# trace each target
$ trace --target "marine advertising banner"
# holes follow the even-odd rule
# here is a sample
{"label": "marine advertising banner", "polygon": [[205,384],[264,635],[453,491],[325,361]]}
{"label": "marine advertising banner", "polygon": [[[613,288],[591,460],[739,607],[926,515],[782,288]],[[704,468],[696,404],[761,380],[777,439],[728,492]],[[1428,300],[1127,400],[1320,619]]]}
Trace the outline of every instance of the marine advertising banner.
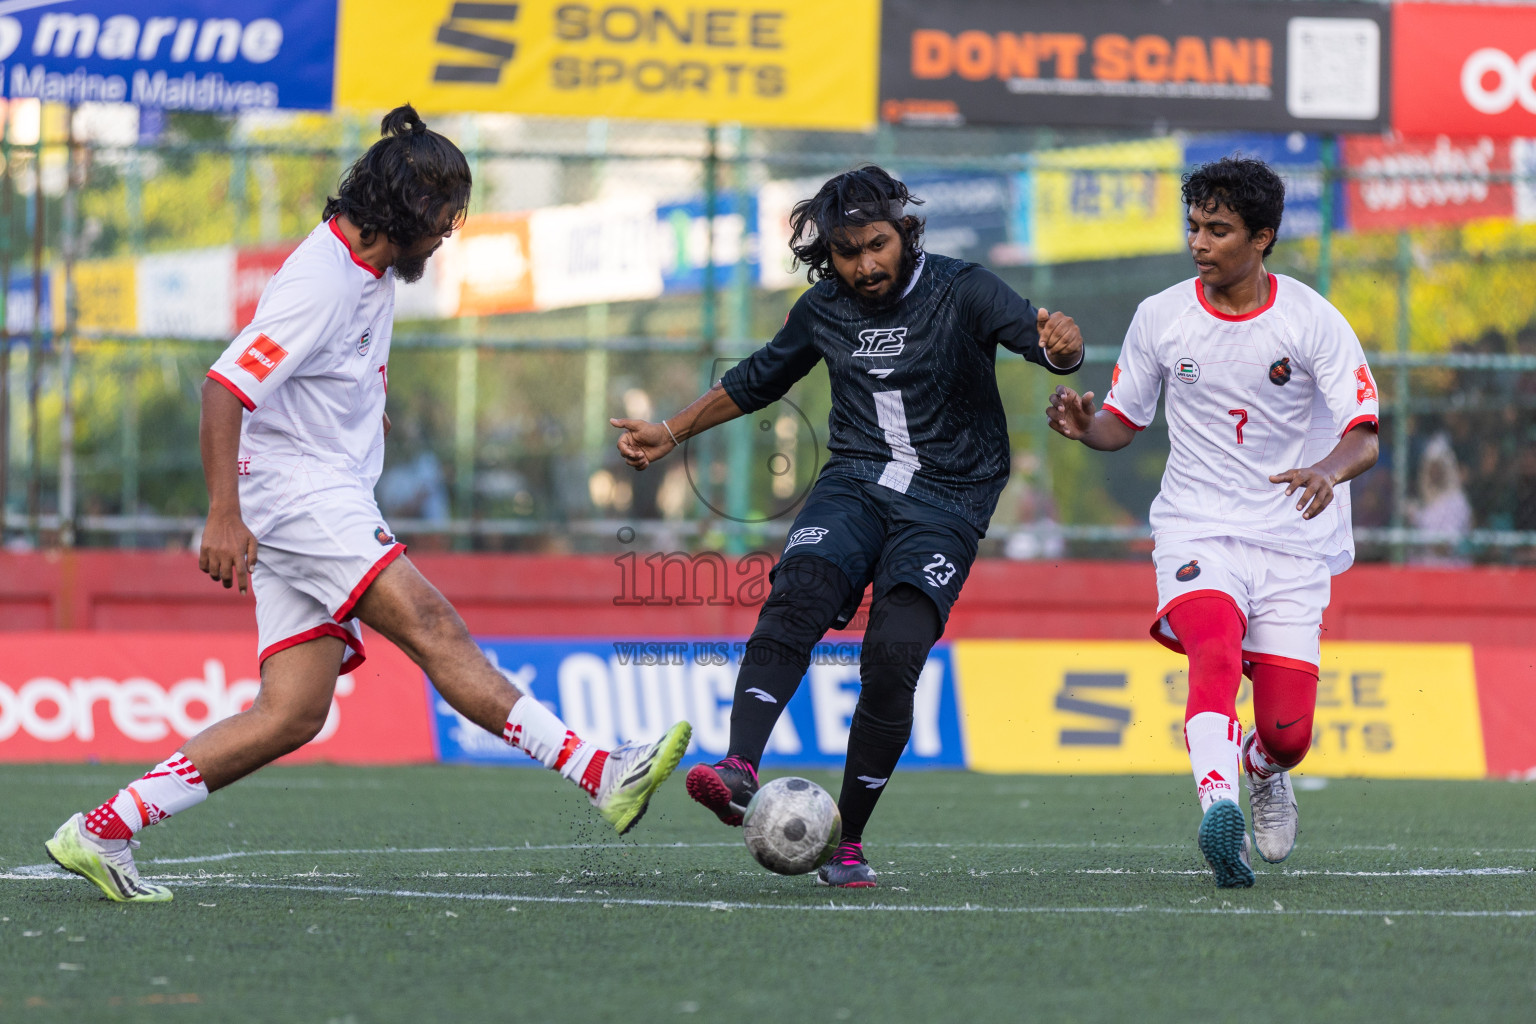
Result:
{"label": "marine advertising banner", "polygon": [[[722,638],[636,641],[500,639],[478,639],[482,648],[517,687],[549,706],[572,730],[602,746],[655,739],[674,721],[688,719],[694,728],[690,755],[711,762],[727,754],[732,700],[745,638]],[[859,642],[825,642],[816,647],[809,670],[769,740],[764,765],[841,768],[846,753],[848,729],[859,696]],[[932,652],[917,685],[913,735],[902,767],[965,767],[952,654],[944,644]],[[441,761],[533,765],[527,755],[462,718],[425,683],[433,711],[434,736]]]}
{"label": "marine advertising banner", "polygon": [[549,0],[462,3],[457,0],[349,0],[342,9],[338,58],[337,105],[370,110],[388,109],[408,100],[428,112],[495,111],[579,117],[617,117],[738,123],[755,126],[862,131],[874,123],[879,0],[842,0],[833,11],[817,0],[767,0],[701,5],[675,0],[643,4]]}
{"label": "marine advertising banner", "polygon": [[1242,128],[1260,130],[1366,131],[1386,128],[1390,16],[1387,5],[1368,3],[1231,3],[1224,0],[1164,0],[1160,3],[984,0],[957,0],[939,5],[923,0],[884,0],[881,37],[880,115],[888,122],[1095,125]]}
{"label": "marine advertising banner", "polygon": [[332,104],[338,0],[38,0],[0,5],[0,70],[5,98],[32,98],[58,103],[125,102],[152,108],[223,113],[279,108],[328,109]]}

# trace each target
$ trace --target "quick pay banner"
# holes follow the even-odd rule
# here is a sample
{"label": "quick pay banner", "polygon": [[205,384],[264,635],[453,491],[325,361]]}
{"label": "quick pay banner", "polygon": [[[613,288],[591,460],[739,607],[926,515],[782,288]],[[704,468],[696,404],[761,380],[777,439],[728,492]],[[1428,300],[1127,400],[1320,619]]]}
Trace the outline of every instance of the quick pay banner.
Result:
{"label": "quick pay banner", "polygon": [[703,5],[675,0],[643,4],[530,0],[508,3],[449,0],[347,0],[342,9],[337,78],[337,105],[368,110],[388,109],[408,100],[425,112],[494,111],[581,117],[618,117],[739,123],[758,126],[861,130],[874,123],[878,13],[877,0],[843,0],[831,6],[816,0],[765,0],[748,4],[725,2]]}
{"label": "quick pay banner", "polygon": [[[605,746],[627,741],[655,739],[675,720],[686,719],[694,726],[690,756],[713,762],[727,753],[732,699],[745,639],[603,641],[596,639],[549,641],[513,639],[480,640],[481,646],[515,685],[547,705],[581,736]],[[846,754],[849,725],[858,699],[860,643],[830,641],[817,645],[809,670],[771,735],[764,760],[765,766],[841,767]],[[917,685],[913,736],[902,760],[903,766],[966,767],[950,647],[941,645],[932,652]],[[439,754],[442,761],[532,765],[528,756],[462,718],[428,686]]]}

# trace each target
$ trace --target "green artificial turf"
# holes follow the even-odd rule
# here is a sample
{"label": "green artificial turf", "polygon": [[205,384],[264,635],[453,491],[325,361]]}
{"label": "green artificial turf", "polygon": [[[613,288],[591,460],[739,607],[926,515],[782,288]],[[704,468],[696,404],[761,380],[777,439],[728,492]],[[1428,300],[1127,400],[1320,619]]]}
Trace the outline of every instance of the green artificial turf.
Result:
{"label": "green artificial turf", "polygon": [[[674,777],[630,837],[615,838],[569,785],[541,771],[459,767],[269,769],[144,835],[140,869],[176,889],[173,904],[127,907],[107,902],[87,883],[45,868],[41,843],[69,812],[95,805],[133,774],[119,766],[13,766],[0,769],[0,1020],[419,1022],[774,1021],[1531,1021],[1536,993],[1536,783],[1339,781],[1301,794],[1302,838],[1285,866],[1259,865],[1254,889],[1215,890],[1193,845],[1198,813],[1187,777],[1064,778],[898,773],[865,839],[881,888],[837,891],[759,870],[731,831],[688,801]],[[835,777],[811,774],[836,794]]]}

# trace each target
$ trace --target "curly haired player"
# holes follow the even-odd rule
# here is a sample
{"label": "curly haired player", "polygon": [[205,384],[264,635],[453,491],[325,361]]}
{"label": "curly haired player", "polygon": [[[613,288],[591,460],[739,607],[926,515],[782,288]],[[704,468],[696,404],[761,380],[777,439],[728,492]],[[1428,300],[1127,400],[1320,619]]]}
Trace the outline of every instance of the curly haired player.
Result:
{"label": "curly haired player", "polygon": [[472,186],[469,166],[457,146],[425,125],[408,104],[384,117],[382,137],[347,172],[318,225],[267,285],[254,317],[209,371],[202,392],[201,448],[210,503],[199,568],[224,586],[255,591],[261,687],[251,708],[209,727],[98,808],[68,819],[45,845],[54,861],[91,881],[116,902],[163,902],[172,892],[140,878],[133,860],[134,834],[309,742],[324,725],[339,673],[353,671],[365,659],[360,620],[406,651],[456,710],[577,785],[621,834],[640,819],[652,794],[676,767],[690,739],[688,723],[676,723],[659,742],[604,750],[582,740],[541,704],[518,691],[483,655],[455,610],[404,555],[373,499],[389,423],[385,411],[395,280],[419,280],[427,261],[463,219]]}
{"label": "curly haired player", "polygon": [[[1348,481],[1374,466],[1378,452],[1378,397],[1361,345],[1344,317],[1319,294],[1293,278],[1267,273],[1263,260],[1272,250],[1283,210],[1284,183],[1258,160],[1228,158],[1204,165],[1184,178],[1188,241],[1198,275],[1143,301],[1130,327],[1101,410],[1092,398],[1058,386],[1046,414],[1054,430],[1099,451],[1123,449],[1152,419],[1163,388],[1171,449],[1159,494],[1150,509],[1159,605],[1151,630],[1154,639],[1189,657],[1185,736],[1203,815],[1197,841],[1220,887],[1249,886],[1254,882],[1236,784],[1240,764],[1249,781],[1254,844],[1267,862],[1284,861],[1295,844],[1298,810],[1288,771],[1301,762],[1312,742],[1323,610],[1329,601],[1330,579],[1353,563]],[[1245,739],[1234,708],[1243,671],[1252,677],[1256,729]]]}
{"label": "curly haired player", "polygon": [[773,727],[806,672],[815,645],[830,627],[846,625],[872,582],[873,597],[860,660],[861,693],[851,723],[841,796],[843,843],[817,876],[821,884],[853,888],[877,885],[862,848],[863,831],[911,735],[918,677],[964,583],[1010,469],[1007,425],[994,374],[998,345],[1056,373],[1073,372],[1082,362],[1082,336],[1070,317],[1037,309],[988,271],[974,264],[921,250],[922,221],[906,209],[921,202],[881,168],[868,167],[835,176],[792,211],[793,251],[815,284],[796,302],[779,333],[685,410],[658,423],[616,418],[620,452],[631,466],[642,470],[691,436],[775,402],[823,360],[831,379],[830,458],[792,527],[737,678],[728,756],[715,765],[698,764],[687,774],[688,793],[729,825],[737,825],[757,783],[757,768]]}

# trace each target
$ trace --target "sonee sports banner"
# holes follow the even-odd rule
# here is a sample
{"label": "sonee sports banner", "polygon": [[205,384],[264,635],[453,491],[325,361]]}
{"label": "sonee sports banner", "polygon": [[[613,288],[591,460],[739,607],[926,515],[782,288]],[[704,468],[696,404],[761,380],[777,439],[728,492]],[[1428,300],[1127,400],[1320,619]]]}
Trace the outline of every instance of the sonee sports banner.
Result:
{"label": "sonee sports banner", "polygon": [[773,127],[860,130],[873,126],[878,0],[840,0],[833,8],[817,0],[762,0],[749,4],[722,2],[706,5],[670,0],[641,4],[572,0],[521,0],[511,3],[446,0],[351,0],[343,5],[338,60],[338,106],[385,110],[407,100],[426,112],[496,111],[578,117],[619,117],[737,123]]}
{"label": "sonee sports banner", "polygon": [[890,122],[1156,126],[1261,130],[1372,131],[1387,127],[1388,6],[1369,3],[1232,3],[1227,0],[1165,0],[1159,3],[1084,3],[1077,0],[954,0],[940,5],[927,0],[884,0],[881,51],[881,118]]}

